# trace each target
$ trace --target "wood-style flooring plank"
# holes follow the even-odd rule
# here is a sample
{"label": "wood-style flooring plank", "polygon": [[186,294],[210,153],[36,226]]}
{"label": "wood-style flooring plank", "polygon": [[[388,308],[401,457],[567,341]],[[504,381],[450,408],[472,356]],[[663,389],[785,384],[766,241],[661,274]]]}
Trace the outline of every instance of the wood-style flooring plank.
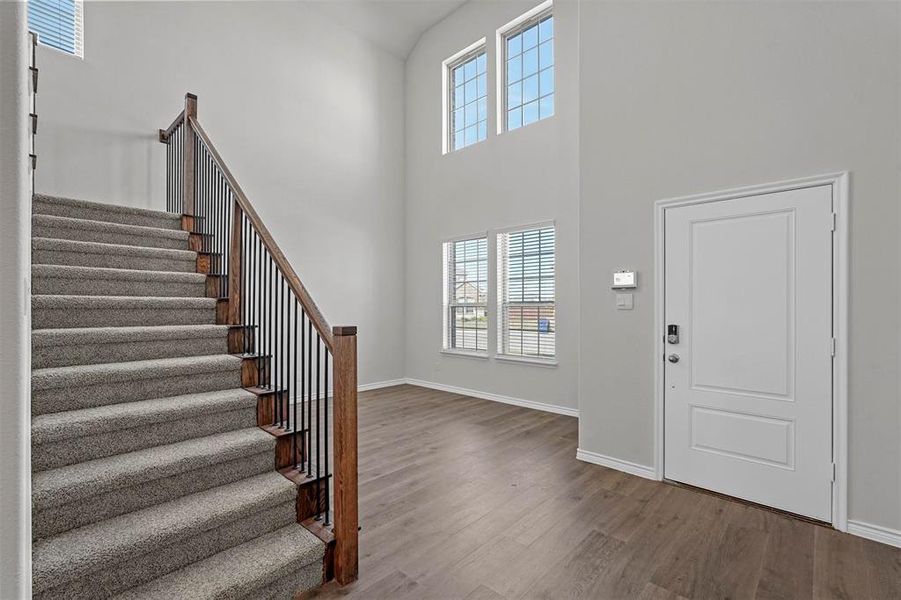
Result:
{"label": "wood-style flooring plank", "polygon": [[492,600],[584,598],[588,600],[702,600],[723,598],[767,600],[901,599],[901,550],[845,534],[815,524],[692,489],[651,481],[576,460],[577,419],[408,385],[359,394],[361,554],[360,580],[343,588],[333,583],[308,593],[305,598]]}

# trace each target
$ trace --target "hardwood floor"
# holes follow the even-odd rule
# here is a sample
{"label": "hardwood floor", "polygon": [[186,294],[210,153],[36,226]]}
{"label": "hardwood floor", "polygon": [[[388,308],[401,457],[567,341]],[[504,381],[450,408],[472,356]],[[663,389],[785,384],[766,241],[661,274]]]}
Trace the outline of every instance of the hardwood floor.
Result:
{"label": "hardwood floor", "polygon": [[360,394],[360,464],[361,560],[359,581],[342,589],[332,584],[306,596],[312,598],[468,599],[565,598],[668,600],[684,598],[780,599],[811,598],[901,599],[901,550],[712,495],[632,476],[576,460],[577,419],[411,386],[400,386]]}

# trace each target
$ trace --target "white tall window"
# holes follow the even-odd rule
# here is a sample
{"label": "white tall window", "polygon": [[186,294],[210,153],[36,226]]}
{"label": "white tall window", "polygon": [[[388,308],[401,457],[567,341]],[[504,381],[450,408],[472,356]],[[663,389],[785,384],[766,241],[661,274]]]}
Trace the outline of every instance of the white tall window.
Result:
{"label": "white tall window", "polygon": [[444,263],[444,350],[487,353],[487,304],[488,270],[487,237],[469,239],[446,242],[443,247]]}
{"label": "white tall window", "polygon": [[481,45],[448,64],[448,100],[449,112],[447,117],[449,148],[451,152],[487,139],[487,60],[485,46]]}
{"label": "white tall window", "polygon": [[547,225],[498,234],[498,353],[502,355],[528,357],[543,359],[554,359],[556,350],[555,273],[555,229],[553,225]]}
{"label": "white tall window", "polygon": [[79,57],[83,57],[83,0],[28,0],[28,20],[29,30],[37,34],[39,43]]}
{"label": "white tall window", "polygon": [[513,130],[553,115],[555,111],[554,20],[551,5],[532,15],[528,14],[509,27],[501,36],[504,74],[502,91],[503,121],[506,130]]}

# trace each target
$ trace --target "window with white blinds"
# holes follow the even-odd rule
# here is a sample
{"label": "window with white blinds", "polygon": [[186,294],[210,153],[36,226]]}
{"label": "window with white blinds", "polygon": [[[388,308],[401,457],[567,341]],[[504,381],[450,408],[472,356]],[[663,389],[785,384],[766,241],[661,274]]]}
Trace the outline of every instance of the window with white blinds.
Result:
{"label": "window with white blinds", "polygon": [[28,0],[28,22],[30,30],[38,35],[38,43],[83,58],[83,0]]}
{"label": "window with white blinds", "polygon": [[553,225],[548,225],[498,234],[498,352],[502,355],[528,357],[543,359],[554,359],[556,352],[555,270],[555,229]]}
{"label": "window with white blinds", "polygon": [[488,270],[487,237],[469,239],[446,242],[443,246],[444,272],[444,349],[483,353],[487,353],[487,304]]}

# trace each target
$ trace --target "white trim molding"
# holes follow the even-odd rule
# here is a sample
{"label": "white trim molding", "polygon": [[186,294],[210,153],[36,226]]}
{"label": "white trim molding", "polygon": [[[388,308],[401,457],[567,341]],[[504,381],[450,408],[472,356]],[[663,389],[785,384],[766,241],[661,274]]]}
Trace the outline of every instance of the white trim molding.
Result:
{"label": "white trim molding", "polygon": [[387,380],[358,385],[358,392],[362,392],[401,385],[405,384],[406,380],[403,378],[398,378],[400,379]]}
{"label": "white trim molding", "polygon": [[413,385],[457,394],[507,404],[578,418],[580,413],[578,409],[512,397],[433,382],[410,378],[406,378],[405,383]]}
{"label": "white trim molding", "polygon": [[901,530],[898,530],[853,520],[849,520],[847,524],[847,533],[895,547],[901,548]]}
{"label": "white trim molding", "polygon": [[833,235],[833,333],[836,343],[833,371],[833,404],[832,417],[833,461],[835,465],[835,477],[832,494],[832,526],[841,531],[848,531],[847,506],[847,492],[848,470],[847,464],[848,380],[849,233],[849,173],[846,171],[815,176],[661,200],[655,202],[654,221],[654,309],[655,313],[653,330],[655,375],[654,434],[654,479],[664,479],[664,381],[662,357],[665,351],[663,336],[664,327],[665,273],[664,221],[666,209],[771,193],[831,185],[832,193],[832,210],[835,215],[835,229]]}
{"label": "white trim molding", "polygon": [[602,466],[647,479],[657,480],[654,467],[647,466],[585,450],[577,448],[576,458],[582,461]]}

